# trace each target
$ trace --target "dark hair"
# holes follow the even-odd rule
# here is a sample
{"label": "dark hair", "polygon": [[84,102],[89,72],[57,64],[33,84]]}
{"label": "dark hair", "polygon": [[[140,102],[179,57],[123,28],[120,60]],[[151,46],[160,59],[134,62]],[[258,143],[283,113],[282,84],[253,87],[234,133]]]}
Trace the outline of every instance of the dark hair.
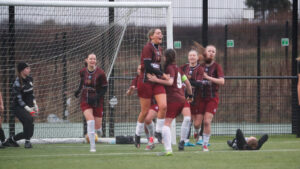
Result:
{"label": "dark hair", "polygon": [[17,75],[19,79],[20,86],[22,87],[23,83],[23,79],[21,75],[21,72],[26,68],[30,66],[28,64],[24,62],[20,62],[20,64],[19,62],[16,68],[17,70]]}
{"label": "dark hair", "polygon": [[89,55],[93,54],[94,55],[96,56],[94,52],[89,52],[88,54],[87,52],[86,58],[85,56],[84,62],[84,66],[87,67],[88,65],[86,61],[85,60],[86,59],[90,56]]}
{"label": "dark hair", "polygon": [[164,65],[164,69],[166,69],[168,65],[173,64],[171,63],[175,63],[176,53],[177,52],[173,49],[168,49],[166,50],[165,50],[164,54],[166,58],[165,64]]}

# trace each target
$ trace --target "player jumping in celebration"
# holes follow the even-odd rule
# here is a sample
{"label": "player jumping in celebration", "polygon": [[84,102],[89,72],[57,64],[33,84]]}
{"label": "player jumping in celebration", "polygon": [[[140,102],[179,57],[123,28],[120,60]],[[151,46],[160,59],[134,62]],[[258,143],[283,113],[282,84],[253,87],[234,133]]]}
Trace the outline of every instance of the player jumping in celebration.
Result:
{"label": "player jumping in celebration", "polygon": [[38,114],[38,107],[34,96],[33,89],[33,81],[32,77],[29,76],[31,71],[31,70],[28,64],[23,62],[20,62],[17,66],[17,70],[18,76],[15,81],[12,87],[13,101],[12,105],[12,109],[16,117],[19,119],[23,126],[23,132],[19,133],[18,134],[7,139],[3,144],[5,146],[19,147],[18,143],[17,142],[18,140],[25,139],[25,143],[24,147],[27,148],[32,148],[32,144],[31,144],[30,140],[33,135],[34,131],[34,123],[33,125],[34,120],[33,115],[34,117],[37,112]]}
{"label": "player jumping in celebration", "polygon": [[201,90],[197,95],[198,95],[196,99],[197,100],[199,100],[198,105],[199,105],[199,109],[198,110],[201,115],[200,118],[201,118],[200,123],[204,118],[204,122],[203,145],[203,151],[209,151],[207,146],[208,146],[211,133],[211,123],[214,116],[217,110],[219,102],[219,93],[218,95],[219,86],[224,84],[225,83],[223,70],[219,64],[215,62],[216,51],[216,47],[212,45],[208,45],[205,49],[204,57],[205,61],[203,65],[204,71],[203,79],[207,81],[203,81],[199,82],[197,81],[191,81],[192,86],[193,86],[197,87],[202,89]]}
{"label": "player jumping in celebration", "polygon": [[[160,143],[162,139],[161,131],[162,133],[162,128],[164,124],[164,120],[167,108],[166,98],[166,94],[165,89],[163,85],[157,83],[149,82],[146,75],[147,73],[154,74],[160,78],[167,77],[161,70],[161,65],[160,65],[162,54],[162,48],[159,46],[162,42],[163,36],[161,30],[157,28],[158,29],[150,29],[148,33],[148,43],[144,47],[142,51],[141,58],[141,73],[140,77],[138,81],[138,95],[140,100],[141,110],[137,123],[137,127],[135,135],[135,143],[136,147],[140,148],[140,134],[144,128],[143,126],[144,120],[150,108],[151,104],[151,100],[154,98],[159,108],[157,119],[155,135]],[[153,130],[151,125],[146,125],[149,131]]]}
{"label": "player jumping in celebration", "polygon": [[184,150],[184,144],[186,139],[188,135],[191,118],[190,106],[187,100],[186,100],[182,84],[183,81],[186,85],[186,89],[187,87],[189,101],[193,100],[192,99],[192,91],[191,86],[187,78],[181,70],[176,64],[176,55],[175,50],[171,49],[165,50],[165,55],[166,61],[164,67],[165,73],[170,75],[170,78],[167,80],[157,78],[155,75],[147,74],[149,81],[165,85],[167,96],[167,107],[168,107],[167,111],[164,125],[162,129],[162,135],[165,151],[162,155],[172,155],[171,136],[171,132],[170,127],[173,119],[177,117],[181,112],[184,117],[181,128],[181,137],[179,145],[179,150]]}
{"label": "player jumping in celebration", "polygon": [[0,142],[1,140],[0,148],[6,148],[1,144],[4,143],[5,139],[5,135],[3,130],[2,127],[2,120],[1,116],[4,111],[4,106],[1,91],[0,94]]}
{"label": "player jumping in celebration", "polygon": [[78,89],[75,93],[75,97],[79,96],[81,89],[82,89],[80,104],[81,109],[87,122],[87,128],[88,136],[90,144],[90,152],[96,152],[95,139],[95,129],[99,136],[101,135],[102,131],[102,122],[103,108],[104,96],[107,90],[107,79],[104,71],[95,65],[97,61],[94,53],[89,54],[85,60],[87,66],[80,70],[80,77],[81,81]]}
{"label": "player jumping in celebration", "polygon": [[[148,142],[148,144],[146,148],[146,150],[151,150],[155,147],[154,144],[154,124],[152,120],[157,117],[158,108],[157,104],[152,104],[146,116],[144,122],[145,120],[146,125],[144,125],[145,134],[146,134]],[[137,69],[137,76],[132,80],[131,84],[126,93],[127,97],[128,96],[132,95],[137,88],[137,84],[139,76],[141,73],[141,65],[139,65]],[[137,131],[140,137],[141,131],[139,128],[139,121],[136,127],[136,133]],[[138,147],[141,145],[136,145],[134,146]],[[139,116],[141,116],[142,113],[141,112]],[[148,126],[151,125],[147,128],[146,126]],[[150,131],[149,132],[148,128],[150,129]],[[139,142],[138,144],[140,144]],[[153,99],[152,100],[153,102]]]}

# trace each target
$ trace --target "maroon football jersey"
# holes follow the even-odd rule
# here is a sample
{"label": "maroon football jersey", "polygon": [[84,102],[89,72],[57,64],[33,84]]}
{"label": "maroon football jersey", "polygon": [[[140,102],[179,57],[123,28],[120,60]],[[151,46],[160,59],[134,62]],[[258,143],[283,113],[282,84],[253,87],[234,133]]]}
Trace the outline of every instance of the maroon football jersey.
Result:
{"label": "maroon football jersey", "polygon": [[183,74],[183,73],[179,67],[175,64],[170,64],[172,65],[168,65],[165,71],[165,73],[170,75],[171,76],[169,77],[174,79],[172,86],[165,86],[167,97],[167,102],[169,103],[174,102],[178,102],[182,103],[185,102],[185,99],[183,87],[181,79],[181,77]]}
{"label": "maroon football jersey", "polygon": [[138,75],[132,80],[131,85],[131,86],[135,86],[137,89],[137,86],[139,75]]}
{"label": "maroon football jersey", "polygon": [[162,49],[159,45],[157,50],[153,43],[149,42],[144,46],[144,47],[142,51],[141,58],[141,75],[140,79],[143,80],[144,80],[146,73],[147,73],[145,69],[144,60],[151,60],[152,67],[156,69],[160,70],[160,65],[162,54]]}
{"label": "maroon football jersey", "polygon": [[[203,80],[204,69],[202,65],[198,64],[194,67],[190,67],[189,64],[184,64],[186,65],[181,66],[182,71],[184,72],[186,76],[190,77],[189,81],[190,80],[201,81]],[[198,88],[192,87],[192,91],[194,96],[197,96],[195,97],[196,99],[198,94],[199,96],[201,92],[201,88]]]}
{"label": "maroon football jersey", "polygon": [[[219,84],[211,83],[207,85],[204,85],[200,93],[202,99],[203,98],[213,98],[218,97]],[[222,69],[220,65],[218,63],[214,62],[212,65],[208,66],[207,66],[204,64],[202,65],[204,69],[204,72],[208,74],[206,75],[216,78],[224,78],[224,74]]]}
{"label": "maroon football jersey", "polygon": [[[95,97],[97,92],[98,91],[103,87],[108,85],[106,76],[104,71],[101,69],[97,67],[93,72],[89,72],[87,68],[83,68],[80,72],[80,77],[83,83],[83,88],[81,96],[81,102],[87,102],[85,103],[89,102],[87,101],[89,97]],[[104,99],[102,98],[101,98],[100,101]]]}

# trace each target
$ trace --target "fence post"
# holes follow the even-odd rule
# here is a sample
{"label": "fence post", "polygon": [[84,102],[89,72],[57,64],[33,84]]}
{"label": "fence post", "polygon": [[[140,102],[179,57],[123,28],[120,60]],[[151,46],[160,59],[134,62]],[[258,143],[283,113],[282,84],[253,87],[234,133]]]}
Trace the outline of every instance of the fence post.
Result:
{"label": "fence post", "polygon": [[203,0],[203,21],[202,28],[203,26],[202,31],[202,44],[205,48],[208,44],[208,38],[207,33],[208,35],[208,0]]}
{"label": "fence post", "polygon": [[[12,103],[13,102],[12,91],[12,87],[11,87],[14,82],[15,78],[15,7],[13,6],[9,6],[9,30],[8,35],[9,33],[9,39],[8,41],[9,47],[8,51],[9,59],[8,63],[9,67],[9,72],[8,70],[9,78],[9,91],[10,95],[9,100],[10,102],[8,103]],[[9,115],[9,135],[12,136],[15,134],[15,116],[11,109],[10,108]]]}
{"label": "fence post", "polygon": [[67,67],[66,54],[66,50],[67,46],[66,48],[67,43],[66,45],[67,41],[66,39],[67,33],[65,32],[63,32],[63,54],[64,52],[62,63],[63,61],[63,86],[62,90],[63,102],[63,120],[66,120],[67,103],[67,99],[66,95],[67,89]]}
{"label": "fence post", "polygon": [[[111,106],[109,106],[110,113],[109,126],[109,137],[114,137],[114,108]],[[109,99],[113,98],[114,94],[114,79],[112,78],[108,78],[110,79],[109,82]],[[109,24],[113,23],[114,21],[114,8],[109,8]],[[112,27],[111,30],[109,32],[109,37],[110,39],[114,39],[114,30]],[[109,52],[109,56],[113,57],[113,52],[111,47]],[[113,77],[114,77],[114,68],[113,68],[110,76]],[[108,42],[113,44],[114,40],[112,40]],[[112,2],[115,0],[110,0],[108,1]],[[112,46],[114,45],[109,45]],[[114,58],[109,58],[112,59]]]}
{"label": "fence post", "polygon": [[[286,21],[285,28],[285,38],[289,38],[289,23],[290,22]],[[288,65],[287,66],[288,61],[288,46],[286,46],[285,49],[285,58],[286,68]]]}
{"label": "fence post", "polygon": [[[260,56],[261,52],[260,50],[261,48],[261,30],[259,25],[257,28],[257,77],[261,76],[261,54]],[[258,77],[257,81],[257,122],[259,123],[261,121],[261,117],[259,116],[261,116],[260,103],[261,95],[260,91],[261,91],[260,79]]]}
{"label": "fence post", "polygon": [[224,64],[224,72],[226,75],[227,71],[227,46],[228,32],[228,25],[225,25],[224,36],[224,62],[223,60]]}
{"label": "fence post", "polygon": [[[297,40],[298,40],[297,35],[298,37],[298,0],[293,0],[293,8],[292,27],[292,76],[297,76],[297,64],[296,60],[298,53],[297,49],[298,45]],[[291,102],[292,110],[292,132],[293,134],[297,134],[297,137],[300,137],[300,117],[299,106],[297,102],[297,79],[292,79],[292,86],[291,90],[292,94],[292,104]]]}

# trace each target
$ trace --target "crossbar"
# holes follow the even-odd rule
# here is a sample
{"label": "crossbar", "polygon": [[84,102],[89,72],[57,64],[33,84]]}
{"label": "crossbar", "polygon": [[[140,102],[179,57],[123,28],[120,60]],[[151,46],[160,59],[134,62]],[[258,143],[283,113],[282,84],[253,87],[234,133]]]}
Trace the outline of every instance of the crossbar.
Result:
{"label": "crossbar", "polygon": [[167,8],[171,6],[171,2],[105,2],[85,1],[48,1],[22,0],[0,0],[0,6],[36,6],[43,7],[41,6],[54,7],[82,7],[97,8],[102,7],[127,8]]}

